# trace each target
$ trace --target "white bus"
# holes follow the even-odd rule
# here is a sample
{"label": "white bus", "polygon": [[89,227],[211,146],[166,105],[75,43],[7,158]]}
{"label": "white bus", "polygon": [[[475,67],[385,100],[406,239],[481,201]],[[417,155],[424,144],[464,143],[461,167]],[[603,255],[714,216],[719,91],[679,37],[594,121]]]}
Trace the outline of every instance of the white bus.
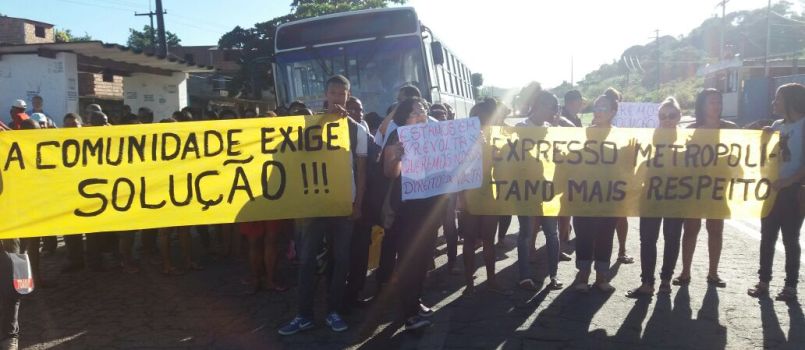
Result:
{"label": "white bus", "polygon": [[329,77],[339,73],[350,79],[352,86],[352,94],[362,100],[365,113],[376,112],[382,117],[396,100],[397,91],[404,85],[416,85],[427,100],[433,103],[448,103],[453,107],[457,117],[466,117],[474,102],[471,72],[458,58],[436,39],[430,29],[421,24],[414,9],[409,7],[398,7],[338,13],[286,23],[278,27],[275,38],[275,52],[274,75],[278,104],[286,107],[295,100],[301,100],[314,110],[322,108],[324,99],[324,84]]}

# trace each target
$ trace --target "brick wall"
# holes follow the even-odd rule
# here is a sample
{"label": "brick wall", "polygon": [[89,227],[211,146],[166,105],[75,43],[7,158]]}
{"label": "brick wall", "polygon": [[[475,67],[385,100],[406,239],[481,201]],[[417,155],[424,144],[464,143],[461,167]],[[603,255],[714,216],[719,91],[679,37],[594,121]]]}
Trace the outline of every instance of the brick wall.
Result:
{"label": "brick wall", "polygon": [[19,44],[24,42],[24,34],[23,21],[17,19],[5,17],[0,17],[0,43],[9,44]]}
{"label": "brick wall", "polygon": [[[51,43],[55,42],[54,32],[53,27],[42,26],[31,23],[24,23],[24,36],[25,44],[32,44]],[[36,36],[36,27],[41,27],[45,33],[44,37],[40,37]]]}
{"label": "brick wall", "polygon": [[[51,43],[55,42],[54,31],[53,26],[28,22],[22,19],[7,17],[0,17],[0,43],[17,45],[22,44],[30,44]],[[44,37],[40,37],[36,36],[36,27],[41,27],[44,32]]]}
{"label": "brick wall", "polygon": [[114,75],[113,82],[103,82],[103,74],[83,73],[79,73],[79,95],[83,97],[94,97],[120,99],[123,99],[123,77]]}

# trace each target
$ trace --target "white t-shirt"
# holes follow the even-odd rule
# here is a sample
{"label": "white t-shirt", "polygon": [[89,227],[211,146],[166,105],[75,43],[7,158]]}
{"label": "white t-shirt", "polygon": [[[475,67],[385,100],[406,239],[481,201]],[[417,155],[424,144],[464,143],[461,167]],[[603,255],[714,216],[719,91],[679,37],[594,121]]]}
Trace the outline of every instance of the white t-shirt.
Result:
{"label": "white t-shirt", "polygon": [[[361,158],[366,158],[368,155],[368,140],[369,130],[363,123],[355,123],[357,128],[356,133],[356,141],[355,153],[356,157]],[[357,193],[357,179],[354,172],[354,166],[350,163],[350,169],[353,169],[353,179],[352,194],[353,202],[355,201]],[[350,162],[352,162],[353,157],[350,157]]]}

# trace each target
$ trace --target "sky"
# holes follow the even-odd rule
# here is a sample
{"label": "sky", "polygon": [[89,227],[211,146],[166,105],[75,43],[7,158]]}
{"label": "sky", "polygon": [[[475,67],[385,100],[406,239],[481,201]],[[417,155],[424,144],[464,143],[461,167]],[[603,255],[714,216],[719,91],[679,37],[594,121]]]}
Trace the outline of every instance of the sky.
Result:
{"label": "sky", "polygon": [[[585,74],[617,59],[625,49],[637,44],[645,44],[653,40],[655,30],[659,29],[661,35],[686,35],[705,20],[721,12],[716,0],[606,0],[408,0],[407,6],[413,6],[421,19],[473,72],[483,73],[486,85],[502,87],[519,87],[535,80],[550,88],[571,79],[571,60],[574,81],[582,80]],[[151,0],[0,0],[0,13],[47,22],[80,35],[87,33],[95,39],[113,43],[125,44],[130,28],[140,29],[150,21],[147,16],[135,17],[134,12],[148,13]],[[183,45],[215,45],[222,34],[237,26],[247,27],[290,12],[289,0],[164,0],[166,28],[180,37]],[[727,5],[727,11],[764,8],[768,0],[730,0]]]}

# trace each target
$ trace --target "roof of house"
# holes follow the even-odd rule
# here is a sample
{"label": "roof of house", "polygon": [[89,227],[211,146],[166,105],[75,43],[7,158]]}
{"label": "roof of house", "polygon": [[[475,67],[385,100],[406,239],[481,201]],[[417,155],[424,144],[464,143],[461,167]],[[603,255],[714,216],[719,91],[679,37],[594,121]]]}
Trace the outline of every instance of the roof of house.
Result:
{"label": "roof of house", "polygon": [[25,54],[38,54],[42,56],[54,55],[60,52],[70,52],[78,55],[79,71],[92,71],[92,68],[105,69],[121,73],[147,73],[165,75],[169,75],[175,72],[197,73],[204,72],[213,72],[215,67],[198,65],[173,56],[165,57],[149,51],[140,50],[116,44],[110,44],[97,41],[34,44],[16,45],[0,45],[0,55]]}
{"label": "roof of house", "polygon": [[7,16],[0,16],[0,19],[6,18],[9,19],[19,20],[34,24],[36,25],[40,25],[49,27],[53,27],[54,25],[52,24],[39,21],[22,18]]}

